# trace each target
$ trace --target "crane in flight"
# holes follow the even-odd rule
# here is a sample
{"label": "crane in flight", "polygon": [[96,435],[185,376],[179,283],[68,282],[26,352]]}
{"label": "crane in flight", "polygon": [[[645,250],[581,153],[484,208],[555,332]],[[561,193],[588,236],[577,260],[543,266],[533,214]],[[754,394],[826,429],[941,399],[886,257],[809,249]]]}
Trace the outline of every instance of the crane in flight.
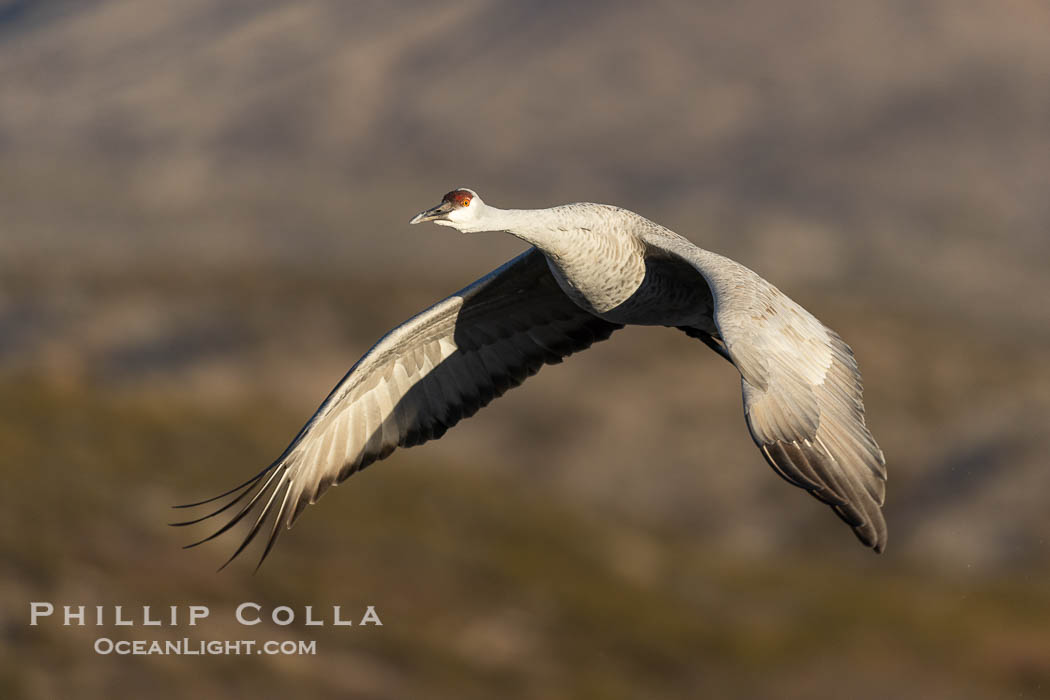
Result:
{"label": "crane in flight", "polygon": [[681,236],[631,211],[609,205],[578,203],[544,209],[501,209],[487,204],[471,189],[458,189],[446,194],[439,204],[415,216],[409,223],[431,222],[467,233],[505,231],[531,245],[526,252],[391,330],[352,367],[276,461],[239,486],[213,498],[177,508],[192,508],[230,499],[212,512],[174,525],[189,525],[232,513],[218,530],[188,548],[222,535],[251,513],[254,521],[228,563],[238,556],[269,522],[268,538],[259,565],[269,554],[281,530],[289,528],[307,505],[315,503],[328,488],[394,451],[441,437],[446,430],[541,369],[608,337],[626,324],[674,327],[703,342],[740,371],[746,424],[762,455],[778,475],[830,506],[865,545],[881,553],[888,537],[883,513],[886,473],[884,456],[865,424],[861,377],[852,350],[838,335],[756,273],[733,260],[702,249]]}

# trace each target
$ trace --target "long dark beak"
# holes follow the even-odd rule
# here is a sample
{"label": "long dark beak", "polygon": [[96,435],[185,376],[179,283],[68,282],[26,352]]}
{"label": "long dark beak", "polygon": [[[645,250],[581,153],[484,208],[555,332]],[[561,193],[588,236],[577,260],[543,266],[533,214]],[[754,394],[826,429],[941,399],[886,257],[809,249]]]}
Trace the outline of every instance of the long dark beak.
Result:
{"label": "long dark beak", "polygon": [[415,224],[442,219],[452,210],[453,206],[451,202],[444,201],[436,206],[422,212],[418,214],[410,220],[409,224]]}

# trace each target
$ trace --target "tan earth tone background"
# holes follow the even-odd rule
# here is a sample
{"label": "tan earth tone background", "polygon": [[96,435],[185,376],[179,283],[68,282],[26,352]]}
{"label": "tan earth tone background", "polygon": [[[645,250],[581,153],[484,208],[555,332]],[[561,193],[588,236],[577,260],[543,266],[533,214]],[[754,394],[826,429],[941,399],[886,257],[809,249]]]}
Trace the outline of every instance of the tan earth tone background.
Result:
{"label": "tan earth tone background", "polygon": [[[976,698],[1050,696],[1050,475],[1046,447],[1050,403],[1050,6],[1035,0],[833,2],[499,2],[0,0],[0,397],[0,697],[626,698],[731,697]],[[458,185],[471,187],[496,206],[525,207],[595,200],[628,207],[758,270],[851,342],[864,370],[869,423],[888,456],[889,549],[880,557],[862,549],[828,509],[775,477],[746,435],[735,371],[702,345],[671,329],[633,328],[529,381],[435,443],[403,452],[353,478],[304,515],[255,576],[247,559],[215,574],[234,540],[182,552],[195,534],[169,528],[170,505],[205,498],[245,479],[279,453],[339,377],[386,330],[513,256],[523,245],[508,236],[407,226],[408,219]],[[28,626],[29,600],[92,605],[210,605],[213,616],[200,628]],[[317,656],[96,656],[91,647],[98,636],[120,639],[317,639]],[[236,626],[232,610],[242,601],[360,611],[374,603],[383,627]]]}

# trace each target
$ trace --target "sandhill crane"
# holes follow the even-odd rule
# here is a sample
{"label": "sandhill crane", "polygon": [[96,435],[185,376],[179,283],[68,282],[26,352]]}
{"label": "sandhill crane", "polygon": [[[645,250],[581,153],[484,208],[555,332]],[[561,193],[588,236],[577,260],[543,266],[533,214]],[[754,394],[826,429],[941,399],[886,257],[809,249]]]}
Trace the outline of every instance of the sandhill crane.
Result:
{"label": "sandhill crane", "polygon": [[838,335],[756,273],[738,263],[698,247],[677,234],[630,211],[608,205],[581,203],[536,210],[505,210],[488,205],[471,189],[457,189],[445,195],[440,204],[415,216],[409,223],[432,222],[467,233],[505,231],[530,244],[529,250],[390,331],[353,366],[277,460],[243,484],[217,497],[179,508],[195,507],[229,497],[230,501],[210,514],[175,525],[188,525],[215,517],[247,499],[226,524],[191,547],[219,536],[256,509],[255,521],[225,566],[243,551],[270,518],[269,538],[258,564],[266,558],[282,528],[289,528],[307,504],[314,504],[328,488],[399,448],[413,446],[441,436],[446,430],[539,370],[608,337],[626,324],[673,326],[698,339],[734,365],[740,373],[747,427],[766,461],[782,477],[830,506],[866,546],[882,552],[888,535],[882,511],[886,476],[884,456],[865,424],[861,378],[851,349]]}

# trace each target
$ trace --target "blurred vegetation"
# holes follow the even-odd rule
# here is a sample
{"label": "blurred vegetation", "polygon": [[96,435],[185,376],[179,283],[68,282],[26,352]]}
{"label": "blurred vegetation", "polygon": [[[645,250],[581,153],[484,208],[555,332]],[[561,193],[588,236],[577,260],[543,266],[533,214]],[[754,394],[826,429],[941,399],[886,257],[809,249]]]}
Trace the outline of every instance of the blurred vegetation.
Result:
{"label": "blurred vegetation", "polygon": [[[905,692],[931,698],[1036,697],[1050,685],[1046,632],[1050,603],[1043,569],[1020,575],[935,576],[917,563],[815,550],[803,556],[738,557],[696,543],[692,533],[639,527],[600,509],[579,509],[542,484],[497,469],[478,475],[411,455],[361,473],[308,513],[256,575],[243,560],[218,575],[213,570],[229,546],[180,551],[189,533],[166,527],[167,505],[193,496],[233,464],[262,464],[273,451],[274,436],[296,419],[261,399],[220,408],[157,396],[118,397],[85,384],[60,386],[28,376],[4,381],[0,433],[7,459],[0,545],[4,552],[4,600],[8,603],[0,686],[5,697],[196,696],[252,697],[282,693],[315,696],[491,698],[565,697],[584,698],[685,697],[697,692],[724,697],[829,697],[848,689],[850,698],[880,698]],[[200,628],[28,627],[28,600],[128,606],[208,604],[213,614]],[[318,639],[317,657],[102,657],[90,651],[95,637],[165,639],[194,638]],[[245,601],[321,610],[338,603],[352,617],[367,604],[377,605],[383,627],[239,627],[232,622],[235,605]]]}

